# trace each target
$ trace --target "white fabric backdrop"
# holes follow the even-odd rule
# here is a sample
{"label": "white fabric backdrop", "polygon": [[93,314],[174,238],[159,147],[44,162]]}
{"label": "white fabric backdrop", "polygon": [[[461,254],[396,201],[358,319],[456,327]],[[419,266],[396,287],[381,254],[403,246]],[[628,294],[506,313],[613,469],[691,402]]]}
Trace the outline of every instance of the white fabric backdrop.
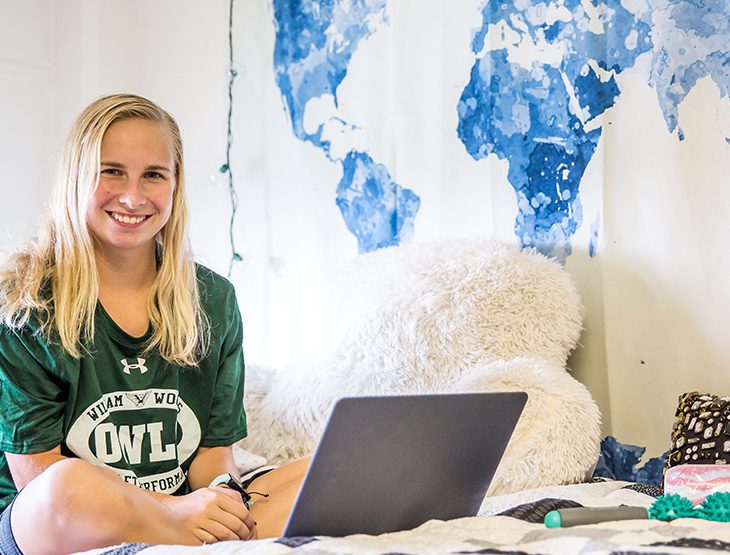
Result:
{"label": "white fabric backdrop", "polygon": [[[679,123],[685,138],[669,132],[654,89],[650,86],[651,52],[615,77],[622,94],[593,125],[602,125],[602,135],[580,184],[583,218],[565,265],[575,278],[588,311],[582,345],[569,362],[576,376],[588,385],[603,410],[606,429],[621,440],[648,446],[652,455],[666,450],[676,397],[683,391],[698,389],[730,394],[727,370],[730,294],[727,289],[730,152],[730,103],[716,83],[703,77],[679,106]],[[229,260],[227,178],[217,171],[225,156],[228,1],[32,0],[22,3],[0,0],[0,138],[0,174],[6,206],[0,246],[7,249],[31,233],[42,209],[53,164],[68,124],[80,109],[98,95],[126,90],[147,95],[169,109],[180,121],[185,138],[194,248],[203,262],[225,274]],[[342,168],[309,142],[296,138],[274,73],[275,8],[265,1],[237,0],[234,16],[234,55],[239,74],[235,85],[233,163],[240,206],[234,229],[238,250],[245,258],[232,274],[245,316],[247,360],[280,366],[313,344],[328,278],[342,262],[357,256],[357,240],[347,229],[334,200]],[[494,156],[474,161],[459,138],[457,106],[477,57],[471,46],[473,33],[482,25],[480,1],[428,2],[390,0],[384,7],[386,18],[356,49],[337,92],[340,117],[360,129],[346,138],[388,169],[393,180],[418,195],[422,204],[414,220],[413,241],[442,237],[493,236],[515,244],[516,198],[507,176],[509,163]],[[649,5],[636,0],[622,3],[638,13]],[[727,16],[725,0],[708,3]],[[310,122],[324,116],[310,110]],[[588,256],[592,238],[596,256]]]}

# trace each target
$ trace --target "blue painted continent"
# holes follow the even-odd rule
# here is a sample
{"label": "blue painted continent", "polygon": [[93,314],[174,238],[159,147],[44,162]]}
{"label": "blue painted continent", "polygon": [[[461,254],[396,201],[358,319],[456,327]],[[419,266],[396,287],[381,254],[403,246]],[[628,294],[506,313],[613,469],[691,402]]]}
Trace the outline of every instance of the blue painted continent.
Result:
{"label": "blue painted continent", "polygon": [[684,136],[678,125],[678,107],[701,78],[710,77],[719,89],[721,98],[730,99],[730,0],[655,0],[654,5],[652,34],[654,45],[650,83],[655,89],[669,132],[677,130],[680,141]]}
{"label": "blue painted continent", "polygon": [[[617,0],[596,2],[593,13],[588,13],[580,0],[566,0],[547,3],[532,0],[498,1],[487,1],[482,13],[482,25],[473,38],[472,46],[476,59],[458,105],[458,135],[470,155],[477,160],[492,154],[509,162],[508,179],[516,194],[517,208],[515,232],[522,247],[536,247],[541,252],[563,261],[571,252],[571,238],[583,220],[580,196],[580,183],[601,136],[601,124],[595,118],[614,105],[621,92],[614,76],[634,65],[637,57],[651,49],[650,26],[644,14],[632,14]],[[529,46],[541,53],[558,45],[563,54],[559,61],[538,55],[529,64],[513,62],[510,53]],[[516,35],[518,42],[489,49],[489,33],[498,30]]]}
{"label": "blue painted continent", "polygon": [[383,21],[386,0],[273,0],[276,35],[274,54],[274,63],[277,83],[290,116],[293,132],[300,140],[308,142],[321,149],[331,161],[341,163],[343,176],[337,188],[336,201],[347,227],[357,238],[359,252],[367,252],[386,246],[397,245],[412,238],[415,217],[420,206],[420,200],[416,194],[394,182],[385,166],[376,162],[366,153],[351,150],[342,160],[335,160],[330,153],[331,143],[322,137],[326,121],[319,122],[316,131],[306,131],[304,123],[304,114],[309,101],[331,94],[337,106],[337,89],[346,76],[350,60],[362,41],[373,33]]}

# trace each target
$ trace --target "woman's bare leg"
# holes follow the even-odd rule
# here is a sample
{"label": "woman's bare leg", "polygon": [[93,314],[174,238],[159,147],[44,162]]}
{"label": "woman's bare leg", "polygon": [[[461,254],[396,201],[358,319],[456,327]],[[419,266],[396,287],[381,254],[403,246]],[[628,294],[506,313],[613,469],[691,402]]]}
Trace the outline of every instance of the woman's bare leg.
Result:
{"label": "woman's bare leg", "polygon": [[247,488],[249,492],[267,493],[268,497],[251,494],[254,502],[251,508],[251,512],[257,524],[259,538],[279,537],[288,518],[305,474],[310,462],[310,458],[304,458],[282,466],[254,480]]}
{"label": "woman's bare leg", "polygon": [[12,529],[18,546],[25,555],[40,555],[75,552],[133,541],[164,544],[199,545],[199,541],[177,521],[167,507],[136,486],[126,483],[106,469],[99,468],[78,459],[66,459],[52,465],[20,492],[13,505],[11,516]]}

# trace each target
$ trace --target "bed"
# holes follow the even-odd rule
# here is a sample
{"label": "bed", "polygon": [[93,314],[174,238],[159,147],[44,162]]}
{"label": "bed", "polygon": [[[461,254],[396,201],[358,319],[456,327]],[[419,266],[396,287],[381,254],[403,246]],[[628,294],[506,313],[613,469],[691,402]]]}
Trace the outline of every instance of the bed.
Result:
{"label": "bed", "polygon": [[544,515],[551,509],[573,506],[614,506],[623,504],[648,507],[653,503],[656,492],[636,484],[619,481],[597,481],[591,483],[540,488],[486,498],[477,516],[446,521],[430,521],[412,530],[375,536],[355,535],[342,538],[320,537],[293,538],[244,542],[223,542],[199,547],[149,546],[141,544],[128,544],[86,553],[113,555],[226,555],[230,554],[285,555],[302,553],[315,554],[456,554],[590,554],[711,553],[730,550],[730,523],[714,522],[697,519],[680,519],[669,522],[653,520],[630,520],[563,528],[547,529],[543,523]]}

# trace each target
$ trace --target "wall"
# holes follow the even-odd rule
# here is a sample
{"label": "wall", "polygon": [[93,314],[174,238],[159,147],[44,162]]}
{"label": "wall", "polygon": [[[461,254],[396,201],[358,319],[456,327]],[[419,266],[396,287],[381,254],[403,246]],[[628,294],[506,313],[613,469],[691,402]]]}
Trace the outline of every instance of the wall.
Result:
{"label": "wall", "polygon": [[0,169],[4,210],[0,233],[0,252],[31,234],[44,205],[49,177],[52,171],[53,158],[50,154],[55,146],[52,141],[54,113],[54,61],[55,27],[53,23],[53,2],[49,1],[3,2],[0,6],[0,89],[3,98],[0,104]]}
{"label": "wall", "polygon": [[[714,82],[703,78],[680,105],[679,119],[686,139],[669,132],[650,82],[650,60],[647,55],[616,77],[622,96],[597,120],[603,132],[579,186],[584,219],[572,239],[572,253],[565,260],[588,309],[582,344],[568,363],[575,376],[588,385],[603,410],[605,429],[624,441],[648,446],[651,455],[666,451],[676,395],[692,388],[730,394],[726,371],[730,356],[725,337],[730,329],[726,276],[730,161],[730,105]],[[0,226],[0,248],[9,248],[31,232],[46,195],[52,166],[65,131],[76,112],[99,94],[121,91],[139,92],[159,102],[179,119],[185,139],[194,249],[202,261],[225,275],[231,258],[228,236],[230,212],[226,176],[217,171],[226,156],[228,2],[73,0],[65,2],[0,0],[0,88],[2,92],[0,176],[10,208]],[[283,367],[313,345],[327,281],[340,264],[357,255],[358,245],[334,202],[342,168],[311,140],[296,137],[274,69],[274,4],[238,0],[233,25],[236,68],[232,161],[240,207],[233,225],[236,248],[244,257],[232,272],[245,319],[247,360]],[[481,20],[480,2],[424,3],[413,0],[388,3],[387,22],[375,26],[353,53],[337,92],[338,106],[322,105],[307,114],[308,124],[333,115],[354,126],[333,139],[333,149],[362,148],[389,171],[394,182],[418,195],[421,202],[412,233],[415,242],[440,237],[493,236],[515,243],[516,196],[507,179],[508,161],[492,156],[474,161],[457,136],[457,107],[476,59],[470,41]]]}

